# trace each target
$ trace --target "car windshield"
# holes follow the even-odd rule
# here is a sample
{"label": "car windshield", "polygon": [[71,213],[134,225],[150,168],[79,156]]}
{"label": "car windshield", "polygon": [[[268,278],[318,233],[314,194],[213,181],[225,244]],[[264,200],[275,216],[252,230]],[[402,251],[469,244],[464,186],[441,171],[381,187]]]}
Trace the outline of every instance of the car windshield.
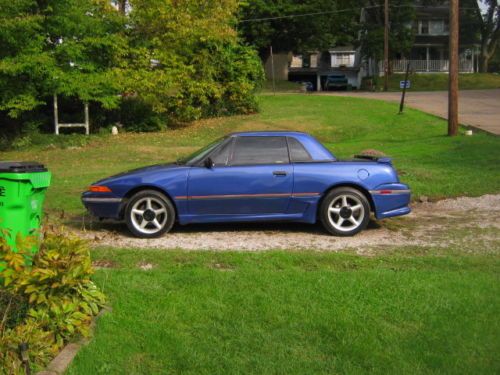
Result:
{"label": "car windshield", "polygon": [[197,163],[201,161],[213,150],[217,147],[223,142],[224,142],[227,137],[222,137],[224,138],[220,138],[206,146],[185,157],[177,159],[176,164],[183,165],[187,164],[192,165]]}

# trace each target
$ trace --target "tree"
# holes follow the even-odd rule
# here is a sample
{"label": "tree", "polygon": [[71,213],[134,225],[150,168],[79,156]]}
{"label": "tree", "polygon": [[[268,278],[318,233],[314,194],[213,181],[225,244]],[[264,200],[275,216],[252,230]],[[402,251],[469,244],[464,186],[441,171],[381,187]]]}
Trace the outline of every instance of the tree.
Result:
{"label": "tree", "polygon": [[478,8],[480,24],[480,69],[481,72],[487,72],[489,63],[495,53],[500,41],[500,7],[497,0],[484,0],[483,2],[486,6],[486,12],[481,14],[479,7]]}
{"label": "tree", "polygon": [[[241,43],[233,26],[236,22],[237,0],[44,0],[0,0],[0,124],[12,123],[11,118],[17,118],[16,126],[23,122],[22,116],[33,113],[50,99],[54,93],[98,104],[103,111],[118,108],[124,97],[133,99],[142,113],[153,111],[159,121],[188,121],[203,117],[233,113],[244,113],[256,111],[255,90],[263,75],[259,59],[253,49]],[[121,115],[107,111],[116,120]]]}
{"label": "tree", "polygon": [[5,112],[11,117],[18,117],[21,113],[31,110],[44,103],[46,98],[55,93],[78,97],[82,100],[99,102],[108,108],[115,107],[119,100],[116,95],[119,91],[115,75],[116,69],[127,49],[122,33],[122,19],[106,0],[50,0],[42,1],[22,0],[16,1],[0,0],[0,110]]}
{"label": "tree", "polygon": [[[389,59],[393,58],[398,54],[402,54],[409,53],[413,45],[414,37],[412,26],[416,14],[414,4],[415,2],[411,0],[391,0],[389,8]],[[361,54],[364,58],[370,58],[379,61],[383,59],[384,43],[384,13],[383,0],[366,0],[363,12],[364,19],[361,25],[361,36],[360,40]]]}
{"label": "tree", "polygon": [[234,113],[248,113],[256,110],[254,92],[263,75],[261,65],[255,53],[252,49],[241,44],[233,27],[238,4],[236,0],[206,0],[202,2],[194,0],[131,0],[130,5],[129,33],[132,52],[128,69],[129,75],[125,77],[127,89],[152,106],[155,112],[167,114],[171,121],[184,122],[204,117]]}
{"label": "tree", "polygon": [[357,37],[357,25],[360,10],[359,2],[350,0],[311,0],[307,1],[287,0],[280,1],[250,0],[240,6],[238,17],[240,21],[238,27],[239,32],[246,41],[257,49],[262,59],[266,58],[269,52],[269,47],[273,45],[273,50],[279,52],[287,51],[303,52],[310,50],[326,49],[336,44],[351,44]]}

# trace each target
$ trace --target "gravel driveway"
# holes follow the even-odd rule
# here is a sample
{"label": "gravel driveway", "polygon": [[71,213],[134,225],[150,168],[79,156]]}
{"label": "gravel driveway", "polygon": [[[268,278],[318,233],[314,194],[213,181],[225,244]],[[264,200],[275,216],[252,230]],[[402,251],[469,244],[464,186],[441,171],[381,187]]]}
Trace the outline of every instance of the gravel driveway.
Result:
{"label": "gravel driveway", "polygon": [[418,203],[413,205],[413,213],[407,216],[381,221],[371,221],[367,229],[354,237],[338,237],[327,235],[320,225],[312,225],[292,223],[230,224],[216,224],[175,226],[171,232],[161,238],[145,240],[131,237],[123,224],[109,223],[92,223],[83,230],[76,230],[77,234],[91,241],[94,246],[101,246],[121,248],[205,250],[216,250],[259,251],[277,249],[297,250],[306,249],[325,251],[353,250],[360,254],[370,254],[380,248],[398,246],[436,246],[446,247],[453,245],[467,249],[477,245],[491,252],[500,252],[500,194],[483,196],[476,198],[463,198],[442,200],[436,203]]}
{"label": "gravel driveway", "polygon": [[[477,128],[489,132],[493,134],[500,135],[500,89],[493,89],[489,90],[463,90],[459,92],[459,123]],[[447,119],[448,113],[448,91],[414,92],[410,90],[406,96],[406,105],[438,116]],[[358,97],[375,99],[400,102],[401,96],[400,92],[326,92],[321,95],[328,95]]]}

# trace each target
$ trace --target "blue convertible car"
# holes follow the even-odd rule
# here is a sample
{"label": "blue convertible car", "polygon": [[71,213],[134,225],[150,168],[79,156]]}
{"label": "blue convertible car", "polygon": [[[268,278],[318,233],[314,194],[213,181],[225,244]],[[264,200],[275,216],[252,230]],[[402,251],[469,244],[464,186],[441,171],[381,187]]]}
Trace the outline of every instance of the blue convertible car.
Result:
{"label": "blue convertible car", "polygon": [[408,186],[400,182],[389,158],[366,157],[362,156],[349,160],[338,160],[312,136],[299,132],[245,132],[231,134],[218,140],[189,156],[174,163],[150,166],[104,179],[93,184],[82,196],[82,200],[87,209],[97,217],[124,220],[133,234],[143,238],[157,237],[169,231],[176,220],[181,224],[194,223],[248,221],[292,221],[310,223],[320,221],[330,233],[343,236],[354,235],[367,226],[371,211],[377,219],[409,214],[410,191]]}

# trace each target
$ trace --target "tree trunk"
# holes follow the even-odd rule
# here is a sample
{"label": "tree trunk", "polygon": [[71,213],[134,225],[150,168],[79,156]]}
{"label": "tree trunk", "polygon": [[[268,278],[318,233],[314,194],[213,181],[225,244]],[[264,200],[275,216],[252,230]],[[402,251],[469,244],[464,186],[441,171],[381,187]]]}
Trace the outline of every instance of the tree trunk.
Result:
{"label": "tree trunk", "polygon": [[[489,47],[487,42],[483,42],[481,45],[480,58],[479,71],[482,73],[487,73],[488,71],[489,59],[490,61],[491,56],[488,51],[489,51]],[[484,35],[483,38],[487,38]]]}
{"label": "tree trunk", "polygon": [[119,11],[124,15],[126,14],[127,0],[120,0],[118,1],[119,7]]}
{"label": "tree trunk", "polygon": [[481,54],[480,59],[479,72],[482,73],[487,73],[488,71],[489,62],[489,58],[488,57]]}

